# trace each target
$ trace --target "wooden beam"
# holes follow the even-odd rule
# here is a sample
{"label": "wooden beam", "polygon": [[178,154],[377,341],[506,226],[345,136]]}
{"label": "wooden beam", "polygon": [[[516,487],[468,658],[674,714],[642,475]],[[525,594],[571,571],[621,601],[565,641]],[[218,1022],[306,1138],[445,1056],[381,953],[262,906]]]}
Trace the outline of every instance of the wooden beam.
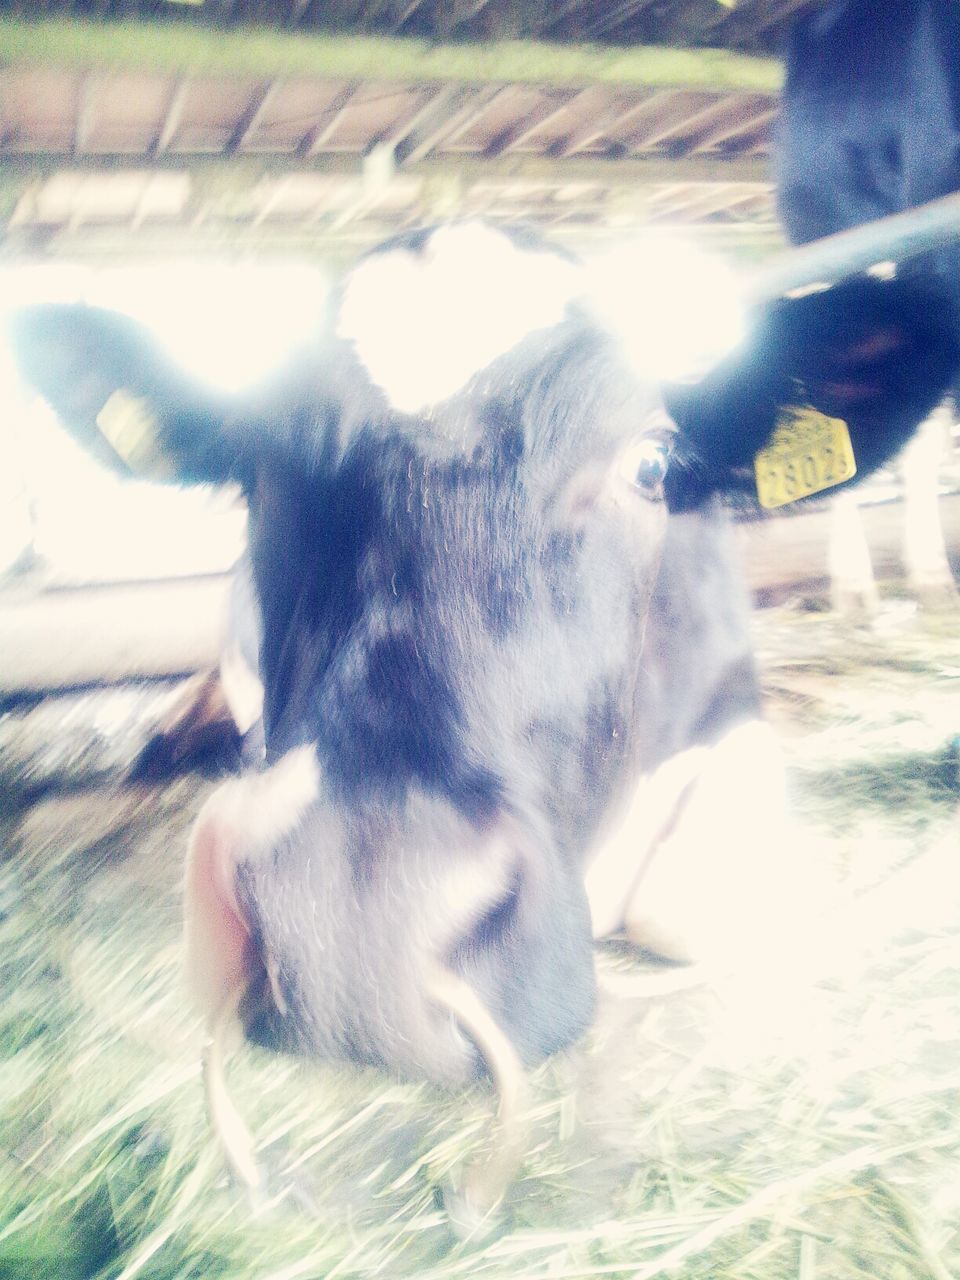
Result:
{"label": "wooden beam", "polygon": [[300,23],[311,4],[311,0],[293,0],[287,24],[290,27],[297,27]]}
{"label": "wooden beam", "polygon": [[[603,157],[575,156],[561,161],[544,156],[514,155],[486,158],[464,154],[425,158],[414,167],[417,174],[456,173],[466,180],[507,179],[562,183],[582,181],[599,182],[612,188],[633,188],[652,182],[762,182],[770,179],[768,162],[761,157],[725,159],[689,156],[673,160],[667,157],[638,155],[615,160]],[[306,165],[287,155],[257,154],[229,160],[208,153],[161,155],[149,161],[141,155],[105,155],[88,153],[74,161],[62,154],[25,155],[0,153],[0,182],[42,178],[66,171],[112,173],[149,169],[206,174],[235,175],[237,181],[251,186],[261,177],[297,172],[357,176],[359,161],[356,155],[323,155]]]}
{"label": "wooden beam", "polygon": [[679,135],[689,134],[699,127],[732,115],[736,108],[736,99],[728,95],[717,95],[715,100],[691,115],[683,116],[669,124],[664,124],[632,141],[632,147],[652,148],[660,145]]}
{"label": "wooden beam", "polygon": [[605,110],[600,111],[594,119],[573,132],[565,139],[554,154],[561,158],[567,158],[586,148],[600,137],[611,133],[649,111],[655,103],[673,95],[671,92],[660,91],[652,94],[645,100],[627,107],[612,105]]}
{"label": "wooden beam", "polygon": [[826,0],[766,0],[762,3],[756,0],[752,3],[740,4],[731,12],[724,25],[724,30],[736,38],[752,38],[759,34],[776,28],[807,10],[823,6]]}
{"label": "wooden beam", "polygon": [[702,136],[689,153],[694,154],[703,152],[733,140],[759,131],[776,119],[778,112],[776,108],[758,111],[746,119],[721,125]]}
{"label": "wooden beam", "polygon": [[512,85],[496,85],[474,90],[469,99],[465,101],[461,109],[457,112],[451,128],[443,137],[444,146],[449,146],[480,121],[494,103],[512,92]]}
{"label": "wooden beam", "polygon": [[772,208],[772,187],[761,184],[717,184],[709,188],[695,188],[686,198],[660,204],[651,209],[651,214],[657,219],[679,218],[684,221],[708,216],[713,213],[734,208],[755,201],[764,201]]}
{"label": "wooden beam", "polygon": [[296,156],[300,159],[308,159],[318,153],[332,137],[345,115],[361,84],[357,79],[343,85],[325,109],[321,121],[304,134],[296,150]]}
{"label": "wooden beam", "polygon": [[488,157],[493,158],[521,148],[527,141],[546,126],[562,116],[590,90],[581,90],[577,92],[562,92],[558,95],[551,93],[545,96],[541,102],[521,120],[495,138],[484,153]]}
{"label": "wooden beam", "polygon": [[605,35],[626,23],[652,4],[654,0],[626,0],[611,11],[604,15],[587,28],[587,36],[592,39],[598,36]]}
{"label": "wooden beam", "polygon": [[255,135],[272,100],[282,83],[278,78],[262,83],[257,87],[240,118],[224,149],[224,153],[229,156],[243,151],[250,138]]}
{"label": "wooden beam", "polygon": [[712,89],[777,94],[784,76],[780,62],[716,49],[676,49],[657,46],[606,48],[590,45],[558,45],[532,41],[508,41],[473,44],[437,45],[424,41],[383,37],[338,37],[258,29],[216,30],[185,25],[142,22],[89,22],[61,19],[26,20],[6,17],[0,20],[0,65],[79,68],[103,72],[119,70],[186,74],[248,75],[266,79],[280,76],[313,78],[387,80],[408,82],[517,83],[583,87],[591,84]]}
{"label": "wooden beam", "polygon": [[67,687],[97,682],[188,673],[215,664],[219,656],[230,583],[229,577],[216,577],[51,591],[27,598],[5,600],[0,616],[0,692],[11,693]]}
{"label": "wooden beam", "polygon": [[434,118],[420,123],[396,149],[397,162],[409,168],[425,158],[441,144],[451,140],[482,116],[484,109],[501,90],[500,86],[487,87],[477,90],[462,89],[446,102]]}
{"label": "wooden beam", "polygon": [[81,75],[78,83],[72,147],[72,154],[74,158],[82,156],[86,150],[94,119],[94,105],[95,83],[93,73],[86,72]]}
{"label": "wooden beam", "polygon": [[168,149],[179,127],[190,88],[190,80],[186,77],[179,77],[172,87],[161,126],[148,148],[148,155],[152,158],[159,156]]}

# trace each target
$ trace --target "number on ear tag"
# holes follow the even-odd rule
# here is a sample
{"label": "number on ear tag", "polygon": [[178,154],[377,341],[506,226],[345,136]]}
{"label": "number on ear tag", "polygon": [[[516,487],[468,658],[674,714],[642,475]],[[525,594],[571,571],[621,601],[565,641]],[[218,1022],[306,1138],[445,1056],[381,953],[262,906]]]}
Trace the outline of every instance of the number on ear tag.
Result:
{"label": "number on ear tag", "polygon": [[759,503],[766,509],[776,508],[841,484],[856,475],[856,463],[847,425],[842,419],[830,417],[809,406],[784,409],[769,444],[755,455],[755,473]]}

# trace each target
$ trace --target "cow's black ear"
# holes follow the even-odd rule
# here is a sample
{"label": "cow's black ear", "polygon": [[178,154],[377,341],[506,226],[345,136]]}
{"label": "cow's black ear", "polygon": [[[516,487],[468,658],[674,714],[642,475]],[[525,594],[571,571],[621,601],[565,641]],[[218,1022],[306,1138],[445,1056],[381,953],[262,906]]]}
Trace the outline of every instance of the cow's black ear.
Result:
{"label": "cow's black ear", "polygon": [[859,478],[868,474],[894,455],[953,385],[960,365],[960,318],[952,293],[937,277],[908,275],[889,281],[861,276],[822,292],[776,302],[758,312],[745,342],[698,384],[665,387],[667,406],[682,431],[689,460],[688,469],[676,468],[668,498],[676,508],[694,505],[713,490],[751,489],[754,459],[786,415],[807,405],[847,423]]}
{"label": "cow's black ear", "polygon": [[920,270],[886,281],[867,276],[856,277],[827,291],[780,303],[770,328],[775,342],[781,347],[790,381],[789,402],[800,400],[847,423],[860,477],[867,475],[896,453],[953,386],[960,363],[960,320],[955,289],[934,273]]}
{"label": "cow's black ear", "polygon": [[179,482],[227,480],[235,462],[223,430],[226,407],[180,372],[144,328],[125,315],[83,305],[41,305],[16,311],[10,323],[10,342],[21,374],[49,403],[72,436],[92,455],[118,473]]}

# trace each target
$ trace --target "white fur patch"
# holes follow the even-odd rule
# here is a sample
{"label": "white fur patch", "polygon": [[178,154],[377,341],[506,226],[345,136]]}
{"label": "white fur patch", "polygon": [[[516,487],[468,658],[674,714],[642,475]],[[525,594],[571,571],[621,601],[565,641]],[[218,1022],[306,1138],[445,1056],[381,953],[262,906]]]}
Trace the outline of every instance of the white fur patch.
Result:
{"label": "white fur patch", "polygon": [[498,230],[479,223],[464,223],[438,229],[419,254],[400,249],[368,258],[351,273],[342,299],[337,335],[353,343],[373,382],[384,391],[393,407],[411,415],[450,397],[478,373],[532,332],[553,326],[562,319],[568,303],[582,292],[581,273],[575,265],[549,251],[523,251]]}
{"label": "white fur patch", "polygon": [[624,926],[633,941],[674,960],[727,960],[741,954],[762,952],[781,932],[789,912],[796,907],[786,830],[782,758],[772,729],[760,721],[748,721],[733,728],[713,747],[695,747],[672,758],[639,783],[627,813],[596,854],[585,877],[595,936],[603,936]]}
{"label": "white fur patch", "polygon": [[256,673],[252,671],[244,658],[238,643],[234,642],[226,648],[221,656],[219,671],[225,699],[239,734],[246,734],[263,715],[264,692],[263,685]]}
{"label": "white fur patch", "polygon": [[304,813],[319,794],[319,769],[313,745],[306,745],[287,752],[277,764],[260,773],[248,774],[224,784],[211,796],[197,820],[215,823],[232,843],[235,863],[271,849],[298,825]]}
{"label": "white fur patch", "polygon": [[623,927],[626,907],[634,887],[654,849],[661,831],[666,828],[685,790],[693,783],[704,764],[707,747],[695,746],[670,758],[651,774],[640,779],[626,811],[592,858],[585,877],[585,884],[591,911],[594,938],[601,938],[616,932]]}

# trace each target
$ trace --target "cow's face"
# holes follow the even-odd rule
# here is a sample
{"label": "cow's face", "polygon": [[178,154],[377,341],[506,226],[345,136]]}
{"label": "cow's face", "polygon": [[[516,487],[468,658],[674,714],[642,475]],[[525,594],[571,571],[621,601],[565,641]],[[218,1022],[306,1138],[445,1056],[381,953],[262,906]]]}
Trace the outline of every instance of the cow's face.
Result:
{"label": "cow's face", "polygon": [[[367,257],[343,284],[328,338],[294,382],[255,402],[212,403],[175,375],[133,329],[83,309],[33,313],[22,322],[36,379],[81,434],[124,392],[153,411],[156,435],[186,477],[236,475],[250,503],[250,550],[260,626],[267,768],[226,786],[197,824],[188,877],[193,962],[210,1012],[236,1001],[250,1036],[315,1055],[356,1057],[411,1074],[460,1079],[477,1069],[478,1053],[431,997],[436,972],[463,977],[527,1060],[536,1060],[579,1034],[593,1009],[590,925],[582,884],[583,859],[595,831],[630,779],[644,744],[638,722],[644,629],[666,523],[662,486],[673,433],[655,388],[637,381],[613,339],[584,308],[576,264],[535,242],[473,225],[410,237]],[[64,374],[76,349],[96,375],[96,394],[77,397]]]}
{"label": "cow's face", "polygon": [[[430,973],[451,969],[467,980],[527,1060],[537,1060],[579,1034],[593,1009],[590,928],[582,884],[582,860],[594,829],[629,779],[641,747],[635,715],[645,620],[667,519],[661,489],[673,431],[652,388],[640,385],[578,300],[576,267],[565,259],[482,228],[464,227],[387,249],[367,258],[345,285],[331,341],[309,394],[260,426],[267,442],[242,462],[249,475],[253,569],[262,615],[268,773],[230,786],[230,807],[245,813],[254,790],[277,823],[252,842],[243,834],[251,824],[215,807],[205,821],[236,916],[251,992],[241,1008],[251,1037],[321,1055],[353,1056],[411,1074],[458,1079],[476,1070],[477,1053],[430,997]],[[284,798],[288,764],[309,758],[311,779],[292,808]],[[218,948],[210,946],[200,967],[216,967]],[[244,969],[235,956],[224,971]]]}

